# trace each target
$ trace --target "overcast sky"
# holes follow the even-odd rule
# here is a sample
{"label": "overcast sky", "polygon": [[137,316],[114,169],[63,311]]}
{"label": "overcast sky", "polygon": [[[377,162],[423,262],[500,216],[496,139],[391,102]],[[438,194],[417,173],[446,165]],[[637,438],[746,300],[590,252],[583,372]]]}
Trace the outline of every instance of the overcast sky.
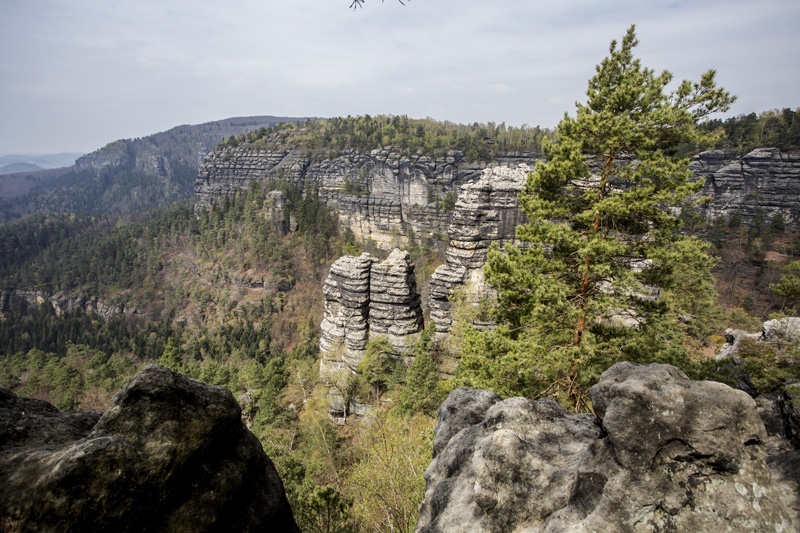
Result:
{"label": "overcast sky", "polygon": [[709,67],[717,70],[719,83],[740,97],[731,114],[800,106],[800,3],[796,0],[559,0],[412,0],[403,7],[393,0],[366,0],[364,8],[353,12],[346,0],[0,0],[0,153],[50,153],[64,151],[92,151],[117,138],[140,137],[176,126],[247,115],[318,116],[397,114],[466,123],[491,121],[552,127],[583,98],[587,81],[615,38],[619,40],[632,22],[637,26],[639,56],[647,67],[671,70],[678,79],[696,79]]}

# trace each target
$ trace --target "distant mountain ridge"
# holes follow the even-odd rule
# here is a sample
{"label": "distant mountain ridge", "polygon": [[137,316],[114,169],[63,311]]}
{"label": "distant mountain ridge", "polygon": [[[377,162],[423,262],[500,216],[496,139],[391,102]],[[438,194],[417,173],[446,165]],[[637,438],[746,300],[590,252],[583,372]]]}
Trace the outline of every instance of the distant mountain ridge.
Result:
{"label": "distant mountain ridge", "polygon": [[[51,169],[72,166],[78,158],[85,154],[82,152],[63,152],[54,154],[10,154],[0,155],[0,174],[10,173],[2,170],[2,169],[11,165],[20,163],[32,165],[35,165],[41,169]],[[20,170],[15,170],[12,172],[25,171],[25,169]]]}
{"label": "distant mountain ridge", "polygon": [[0,180],[0,223],[40,212],[67,212],[114,215],[166,205],[191,197],[198,167],[203,157],[225,138],[243,134],[283,122],[303,121],[308,119],[300,117],[252,116],[229,118],[197,125],[183,125],[142,138],[117,140],[93,152],[78,158],[74,165],[60,171],[35,170],[4,175]]}

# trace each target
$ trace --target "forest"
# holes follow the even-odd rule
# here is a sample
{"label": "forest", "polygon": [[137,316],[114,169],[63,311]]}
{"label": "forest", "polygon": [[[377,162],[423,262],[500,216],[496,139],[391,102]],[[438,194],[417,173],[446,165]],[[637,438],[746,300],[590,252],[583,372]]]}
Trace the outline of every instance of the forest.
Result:
{"label": "forest", "polygon": [[426,119],[411,119],[406,116],[356,116],[340,117],[296,123],[277,124],[269,128],[262,128],[251,133],[229,138],[221,143],[220,147],[235,147],[245,141],[274,150],[291,149],[305,150],[311,157],[324,158],[330,151],[353,150],[365,152],[390,146],[403,153],[413,152],[427,156],[442,157],[452,150],[461,151],[469,161],[492,161],[497,154],[518,151],[541,152],[542,140],[555,138],[553,131],[547,128],[523,126],[516,127],[493,123],[465,125]]}

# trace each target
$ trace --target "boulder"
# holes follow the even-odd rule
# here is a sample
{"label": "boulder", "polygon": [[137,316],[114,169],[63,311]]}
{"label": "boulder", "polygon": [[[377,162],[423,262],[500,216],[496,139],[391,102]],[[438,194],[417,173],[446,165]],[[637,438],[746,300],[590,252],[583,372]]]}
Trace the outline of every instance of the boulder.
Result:
{"label": "boulder", "polygon": [[87,411],[75,414],[62,413],[44,401],[19,398],[6,389],[0,389],[0,521],[14,525],[16,533],[39,531],[89,531],[106,532],[172,531],[199,532],[222,531],[298,531],[278,474],[256,438],[241,422],[241,410],[228,389],[203,384],[157,365],[148,366],[114,396],[106,413]]}
{"label": "boulder", "polygon": [[[436,432],[435,457],[425,473],[426,491],[416,532],[511,532],[762,531],[797,531],[798,522],[798,452],[786,449],[770,457],[766,430],[758,415],[756,404],[747,394],[719,383],[690,381],[679,369],[668,365],[619,363],[605,372],[590,393],[596,415],[571,413],[549,400],[509,399],[473,409],[465,398],[481,397],[481,393],[460,389],[454,392],[440,410]],[[458,418],[453,411],[467,410],[459,430],[444,421]]]}
{"label": "boulder", "polygon": [[762,336],[764,341],[771,342],[785,342],[791,344],[797,344],[800,339],[800,317],[786,317],[779,319],[775,319],[764,322],[762,326]]}

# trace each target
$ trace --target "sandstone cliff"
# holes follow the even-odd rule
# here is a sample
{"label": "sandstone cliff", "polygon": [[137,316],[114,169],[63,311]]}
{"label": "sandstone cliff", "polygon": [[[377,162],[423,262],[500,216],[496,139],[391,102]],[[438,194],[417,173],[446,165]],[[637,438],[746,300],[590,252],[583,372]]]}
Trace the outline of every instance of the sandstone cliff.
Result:
{"label": "sandstone cliff", "polygon": [[128,385],[118,392],[105,413],[90,411],[66,415],[44,401],[17,397],[6,389],[0,388],[0,525],[18,533],[40,531],[138,532],[143,531],[275,531],[298,532],[278,473],[255,436],[242,425],[241,410],[229,390],[199,383],[158,365],[151,365],[142,370]]}
{"label": "sandstone cliff", "polygon": [[776,148],[759,148],[739,158],[733,152],[718,150],[704,152],[695,157],[690,167],[696,175],[705,179],[703,194],[711,197],[711,202],[702,208],[706,217],[710,220],[722,216],[729,217],[734,211],[739,210],[745,222],[749,222],[758,208],[763,209],[769,218],[781,212],[788,223],[796,225],[800,220],[800,153],[784,152]]}
{"label": "sandstone cliff", "polygon": [[715,382],[693,382],[674,366],[653,364],[645,367],[622,362],[606,371],[590,392],[596,415],[569,413],[550,400],[509,399],[504,401],[492,393],[458,388],[439,409],[432,462],[425,473],[427,488],[417,528],[417,533],[613,531],[798,531],[800,504],[800,452],[783,439],[779,446],[768,446],[771,436],[760,419],[755,402],[745,393]]}
{"label": "sandstone cliff", "polygon": [[271,151],[249,144],[242,144],[236,147],[224,147],[208,155],[201,165],[195,187],[198,210],[211,205],[218,196],[231,194],[254,181],[283,179],[297,186],[316,190],[327,205],[337,212],[343,225],[351,228],[359,238],[370,238],[387,246],[393,245],[398,235],[405,235],[408,226],[418,233],[445,232],[451,221],[451,213],[443,201],[450,195],[456,194],[462,184],[478,180],[485,168],[525,163],[532,167],[539,155],[534,153],[511,153],[500,157],[494,162],[467,162],[460,151],[450,151],[446,157],[433,158],[422,155],[405,156],[390,147],[365,153],[348,150],[318,159],[314,155],[295,150]]}
{"label": "sandstone cliff", "polygon": [[493,244],[502,245],[515,240],[515,227],[525,221],[518,199],[519,193],[526,181],[528,174],[532,169],[525,164],[487,168],[478,180],[462,186],[447,234],[450,240],[446,253],[446,263],[435,270],[430,282],[430,311],[438,332],[448,332],[453,320],[449,298],[455,288],[469,283],[471,296],[475,300],[487,294],[488,289],[484,281],[482,268],[486,262],[488,249]]}

